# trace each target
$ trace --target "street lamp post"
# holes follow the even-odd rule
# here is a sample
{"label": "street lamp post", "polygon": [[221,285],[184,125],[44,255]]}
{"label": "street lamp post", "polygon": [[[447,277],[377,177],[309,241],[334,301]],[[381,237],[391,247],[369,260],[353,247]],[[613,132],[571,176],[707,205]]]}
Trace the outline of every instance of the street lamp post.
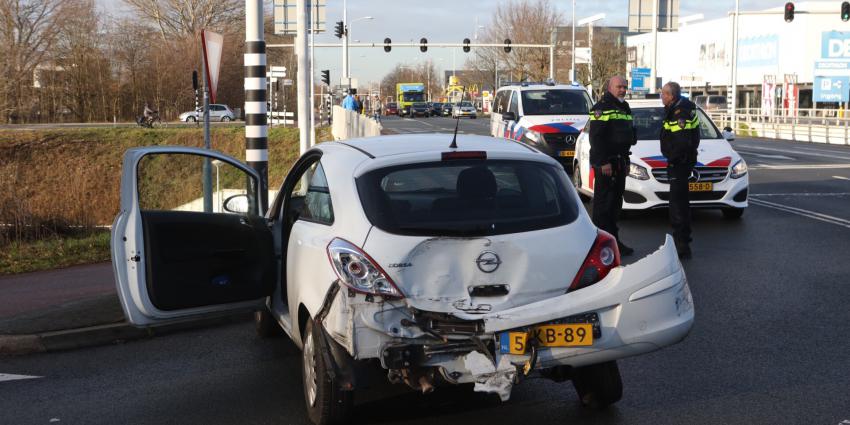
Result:
{"label": "street lamp post", "polygon": [[576,4],[575,0],[572,0],[572,40],[571,44],[572,52],[571,68],[570,73],[570,80],[571,82],[575,81],[575,64],[576,58],[575,41],[575,35],[576,15],[575,8]]}
{"label": "street lamp post", "polygon": [[578,25],[588,25],[588,46],[591,53],[588,64],[589,70],[589,86],[592,93],[593,81],[593,65],[592,56],[593,48],[592,44],[593,36],[593,26],[594,22],[604,19],[606,15],[604,13],[600,13],[583,19],[578,22]]}
{"label": "street lamp post", "polygon": [[[363,17],[354,19],[347,24],[346,31],[345,55],[347,59],[349,55],[348,50],[348,45],[347,41],[351,35],[351,24],[357,21],[364,20],[371,20],[374,18],[371,16],[367,16]],[[346,67],[345,71],[346,75],[346,81],[350,89],[350,80],[351,76],[350,73],[350,58],[346,62]]]}

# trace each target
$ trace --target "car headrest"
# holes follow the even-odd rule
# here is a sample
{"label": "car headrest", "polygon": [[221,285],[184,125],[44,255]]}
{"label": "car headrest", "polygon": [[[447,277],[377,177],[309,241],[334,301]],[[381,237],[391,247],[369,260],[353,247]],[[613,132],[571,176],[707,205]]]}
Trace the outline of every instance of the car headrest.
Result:
{"label": "car headrest", "polygon": [[456,190],[459,197],[470,199],[483,199],[495,197],[497,193],[497,185],[495,177],[491,171],[486,166],[475,166],[464,170],[459,173],[456,186]]}

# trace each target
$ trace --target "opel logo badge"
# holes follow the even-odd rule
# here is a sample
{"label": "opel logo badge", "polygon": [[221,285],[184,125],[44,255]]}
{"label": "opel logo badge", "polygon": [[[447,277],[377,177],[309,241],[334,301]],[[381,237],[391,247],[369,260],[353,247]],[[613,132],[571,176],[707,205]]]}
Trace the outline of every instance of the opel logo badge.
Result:
{"label": "opel logo badge", "polygon": [[689,179],[689,181],[694,182],[700,181],[699,180],[700,178],[700,174],[698,170],[694,169],[691,172]]}
{"label": "opel logo badge", "polygon": [[475,261],[479,270],[485,273],[491,273],[498,269],[502,262],[497,254],[491,251],[484,251],[479,255]]}

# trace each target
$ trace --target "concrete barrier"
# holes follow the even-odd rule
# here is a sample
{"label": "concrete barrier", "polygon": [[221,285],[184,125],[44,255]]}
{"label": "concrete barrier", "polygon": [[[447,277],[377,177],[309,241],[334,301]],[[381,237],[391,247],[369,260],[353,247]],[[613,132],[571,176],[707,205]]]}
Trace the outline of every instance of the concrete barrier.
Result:
{"label": "concrete barrier", "polygon": [[381,135],[382,126],[372,118],[368,116],[358,114],[353,111],[347,110],[339,106],[334,106],[332,112],[332,134],[335,140],[342,140],[354,138],[369,137]]}

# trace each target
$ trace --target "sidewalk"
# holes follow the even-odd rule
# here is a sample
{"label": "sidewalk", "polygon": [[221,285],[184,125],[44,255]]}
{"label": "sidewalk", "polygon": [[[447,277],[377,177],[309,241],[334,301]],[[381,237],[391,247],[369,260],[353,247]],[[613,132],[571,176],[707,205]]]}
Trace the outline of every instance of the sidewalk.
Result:
{"label": "sidewalk", "polygon": [[130,326],[125,320],[116,291],[111,263],[107,262],[47,271],[27,273],[0,277],[0,355],[25,354],[71,349],[108,344],[186,329],[246,319],[245,315],[197,321],[143,329]]}

